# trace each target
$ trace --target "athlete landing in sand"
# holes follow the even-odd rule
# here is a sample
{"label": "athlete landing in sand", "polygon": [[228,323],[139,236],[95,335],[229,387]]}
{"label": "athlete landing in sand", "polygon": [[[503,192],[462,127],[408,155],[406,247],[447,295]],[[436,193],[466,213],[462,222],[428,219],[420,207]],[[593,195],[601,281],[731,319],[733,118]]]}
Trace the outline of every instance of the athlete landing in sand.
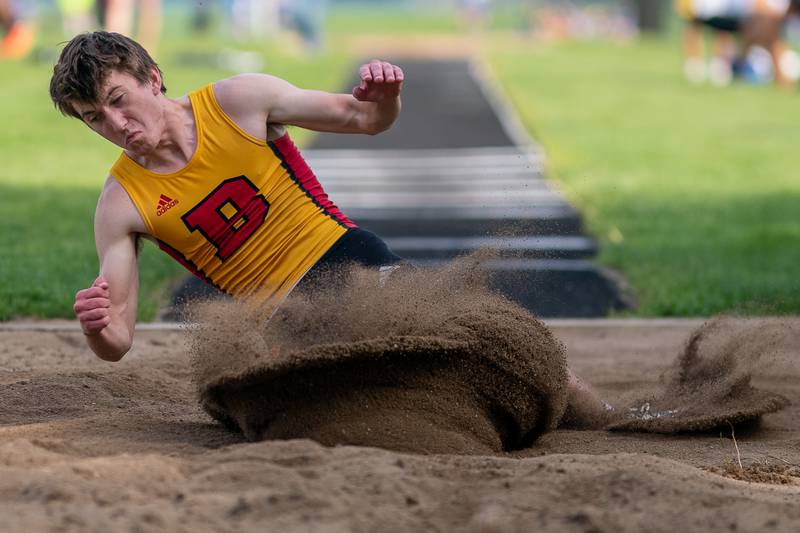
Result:
{"label": "athlete landing in sand", "polygon": [[[77,292],[74,308],[90,348],[103,360],[119,361],[132,345],[138,297],[137,241],[140,236],[151,240],[194,273],[227,293],[241,297],[255,292],[279,300],[313,270],[347,261],[380,268],[400,261],[377,236],[357,227],[331,202],[285,131],[285,124],[325,132],[377,134],[391,127],[399,113],[403,72],[399,67],[377,59],[359,67],[361,83],[348,95],[300,89],[279,78],[262,74],[246,74],[218,81],[176,99],[167,98],[161,70],[145,50],[133,40],[115,33],[97,32],[78,35],[66,45],[55,67],[49,91],[60,112],[81,120],[93,130],[123,150],[106,179],[95,213],[95,239],[100,262],[100,274],[90,287]],[[600,403],[573,378],[570,387],[593,406]]]}

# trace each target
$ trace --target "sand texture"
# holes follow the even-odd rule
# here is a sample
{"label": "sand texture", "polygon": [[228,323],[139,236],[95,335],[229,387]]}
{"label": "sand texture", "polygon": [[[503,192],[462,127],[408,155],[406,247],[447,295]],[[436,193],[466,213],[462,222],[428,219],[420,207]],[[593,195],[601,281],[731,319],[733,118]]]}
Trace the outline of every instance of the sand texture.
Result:
{"label": "sand texture", "polygon": [[[337,282],[335,292],[320,290],[288,299],[269,322],[243,336],[240,319],[245,312],[248,323],[263,323],[264,311],[256,307],[245,310],[237,303],[215,303],[206,307],[193,341],[193,367],[202,403],[207,412],[230,427],[240,429],[248,440],[310,438],[327,445],[362,445],[416,453],[499,453],[528,447],[542,433],[555,428],[566,407],[566,360],[562,346],[542,323],[514,303],[487,292],[463,263],[441,272],[402,271],[391,276],[377,291],[374,272],[356,271],[346,287]],[[242,365],[230,366],[231,359],[241,360]],[[245,346],[246,358],[236,357]]]}
{"label": "sand texture", "polygon": [[707,322],[691,334],[682,353],[678,356],[670,369],[662,375],[663,389],[657,393],[639,399],[626,409],[622,406],[619,418],[608,427],[613,430],[670,433],[708,430],[757,421],[761,415],[778,411],[786,407],[791,402],[785,396],[765,390],[759,390],[751,385],[751,378],[760,364],[769,365],[773,360],[775,347],[780,345],[791,331],[762,320],[751,320],[746,325],[723,317],[718,317]]}
{"label": "sand texture", "polygon": [[[109,364],[95,359],[84,346],[81,333],[0,331],[0,531],[504,531],[800,531],[800,479],[796,476],[800,458],[800,318],[727,322],[718,332],[723,336],[749,334],[749,349],[760,354],[749,385],[788,398],[792,404],[752,425],[736,426],[735,437],[744,469],[739,468],[730,428],[704,432],[668,434],[555,429],[542,435],[528,449],[482,455],[410,454],[358,446],[325,447],[309,439],[250,442],[211,419],[199,406],[190,371],[191,354],[183,332],[140,331],[133,351],[121,363]],[[641,325],[612,321],[593,326],[555,326],[551,331],[565,344],[569,364],[616,405],[629,405],[663,389],[697,324]]]}

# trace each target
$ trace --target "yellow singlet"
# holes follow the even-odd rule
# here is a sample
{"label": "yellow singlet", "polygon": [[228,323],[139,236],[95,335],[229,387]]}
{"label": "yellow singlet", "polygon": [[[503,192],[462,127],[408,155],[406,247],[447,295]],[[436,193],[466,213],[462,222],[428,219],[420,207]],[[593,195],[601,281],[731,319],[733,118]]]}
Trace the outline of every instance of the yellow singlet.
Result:
{"label": "yellow singlet", "polygon": [[266,142],[245,132],[220,108],[211,85],[189,94],[197,131],[197,146],[194,155],[183,169],[169,174],[154,173],[142,167],[123,153],[109,172],[124,187],[144,220],[149,232],[158,242],[161,248],[198,276],[229,294],[244,295],[258,292],[260,296],[280,298],[285,295],[338,239],[350,228],[356,227],[329,199],[314,175],[287,134],[274,141]]}

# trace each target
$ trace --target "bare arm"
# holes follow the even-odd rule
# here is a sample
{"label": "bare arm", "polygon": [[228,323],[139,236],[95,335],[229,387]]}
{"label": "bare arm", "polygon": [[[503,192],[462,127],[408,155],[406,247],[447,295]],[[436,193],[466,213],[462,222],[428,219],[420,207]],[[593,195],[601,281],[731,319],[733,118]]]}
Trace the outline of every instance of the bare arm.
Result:
{"label": "bare arm", "polygon": [[110,182],[104,190],[99,201],[95,217],[95,238],[100,264],[100,275],[88,289],[83,289],[76,294],[75,309],[90,348],[100,358],[107,361],[119,361],[127,352],[132,344],[138,298],[138,270],[135,229],[139,220],[138,215],[123,189],[115,182]]}
{"label": "bare arm", "polygon": [[260,74],[246,74],[218,82],[215,86],[215,93],[223,109],[245,130],[262,139],[266,123],[294,125],[316,131],[343,133],[355,133],[376,134],[389,128],[398,116],[400,109],[400,93],[404,75],[400,68],[385,62],[375,61],[360,67],[360,85],[354,88],[352,94],[334,94],[321,91],[301,89],[277,77]]}

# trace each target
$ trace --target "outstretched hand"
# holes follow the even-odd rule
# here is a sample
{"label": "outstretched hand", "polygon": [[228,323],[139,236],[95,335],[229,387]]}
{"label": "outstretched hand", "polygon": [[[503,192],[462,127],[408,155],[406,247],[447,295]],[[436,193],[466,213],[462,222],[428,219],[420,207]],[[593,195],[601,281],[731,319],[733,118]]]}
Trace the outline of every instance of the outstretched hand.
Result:
{"label": "outstretched hand", "polygon": [[359,71],[361,83],[353,89],[352,94],[358,101],[379,102],[399,96],[402,86],[404,75],[401,68],[393,64],[375,59],[369,63],[361,65]]}

